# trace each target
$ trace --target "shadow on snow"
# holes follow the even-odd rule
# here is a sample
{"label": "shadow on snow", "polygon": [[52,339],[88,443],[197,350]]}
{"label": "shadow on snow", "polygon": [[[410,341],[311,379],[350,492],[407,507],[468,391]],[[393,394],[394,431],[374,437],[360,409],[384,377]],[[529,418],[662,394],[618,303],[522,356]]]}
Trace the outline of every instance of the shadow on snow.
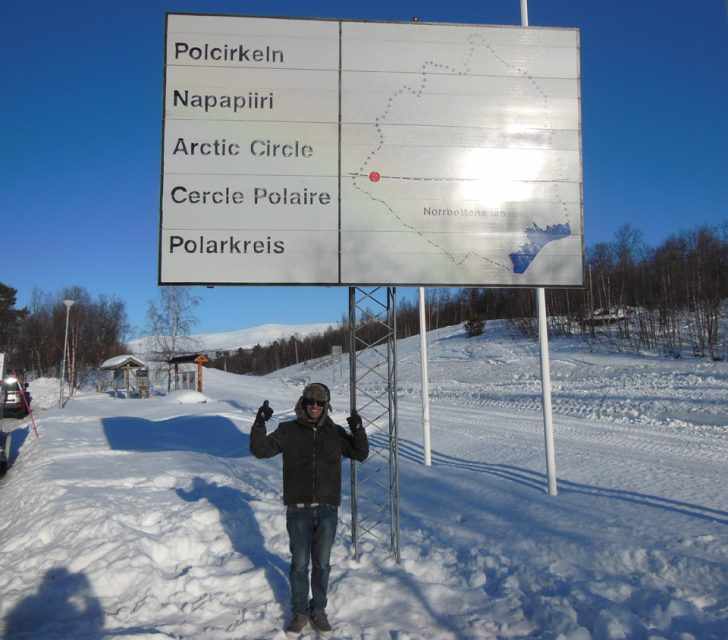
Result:
{"label": "shadow on snow", "polygon": [[184,451],[203,453],[225,458],[237,458],[249,455],[249,436],[239,431],[232,421],[221,416],[209,415],[205,416],[181,416],[159,421],[154,421],[133,417],[111,417],[102,419],[105,436],[112,449],[143,452]]}
{"label": "shadow on snow", "polygon": [[56,567],[47,571],[36,593],[23,599],[10,611],[5,620],[5,640],[23,640],[33,638],[74,638],[80,640],[97,640],[105,635],[103,631],[105,616],[99,600],[94,594],[88,579],[84,573],[72,573],[62,567]]}
{"label": "shadow on snow", "polygon": [[234,548],[237,552],[251,561],[255,568],[262,569],[276,599],[284,610],[289,603],[288,566],[281,558],[266,549],[264,539],[250,503],[255,497],[228,486],[222,486],[199,477],[194,477],[190,491],[178,488],[174,490],[180,498],[188,502],[205,500],[218,509],[222,525]]}
{"label": "shadow on snow", "polygon": [[[564,494],[573,493],[608,498],[673,512],[692,517],[722,524],[728,524],[728,512],[704,506],[654,495],[590,485],[559,479],[558,484],[560,493]],[[472,461],[432,451],[432,465],[439,465],[487,474],[517,483],[523,486],[542,492],[546,491],[547,483],[547,474],[511,465]],[[399,453],[401,457],[410,461],[421,463],[424,457],[422,445],[412,441],[399,439]],[[372,434],[369,438],[372,447],[388,448],[388,436],[384,434]]]}

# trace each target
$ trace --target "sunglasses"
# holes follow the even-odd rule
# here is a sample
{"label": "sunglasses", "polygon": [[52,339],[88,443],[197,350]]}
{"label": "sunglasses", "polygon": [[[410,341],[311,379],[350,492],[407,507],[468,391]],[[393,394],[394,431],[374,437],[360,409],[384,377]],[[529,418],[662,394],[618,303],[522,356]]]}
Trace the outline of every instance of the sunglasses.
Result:
{"label": "sunglasses", "polygon": [[323,408],[325,407],[327,403],[325,401],[321,401],[310,399],[303,399],[303,406],[310,406],[315,405],[319,407]]}

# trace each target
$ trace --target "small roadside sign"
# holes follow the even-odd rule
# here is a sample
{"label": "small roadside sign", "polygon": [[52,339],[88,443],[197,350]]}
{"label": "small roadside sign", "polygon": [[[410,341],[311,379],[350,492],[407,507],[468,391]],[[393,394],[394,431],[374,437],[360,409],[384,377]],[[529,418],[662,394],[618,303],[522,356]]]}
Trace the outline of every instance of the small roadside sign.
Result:
{"label": "small roadside sign", "polygon": [[197,391],[201,393],[203,392],[203,366],[209,362],[208,358],[204,353],[195,358],[194,362],[197,366]]}

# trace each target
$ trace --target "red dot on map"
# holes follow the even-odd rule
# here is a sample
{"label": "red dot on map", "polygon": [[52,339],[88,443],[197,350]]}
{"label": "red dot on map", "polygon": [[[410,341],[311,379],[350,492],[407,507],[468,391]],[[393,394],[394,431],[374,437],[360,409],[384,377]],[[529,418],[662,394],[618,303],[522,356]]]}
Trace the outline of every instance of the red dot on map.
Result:
{"label": "red dot on map", "polygon": [[380,181],[381,177],[380,173],[376,171],[372,171],[369,175],[369,179],[371,182],[375,182],[375,183]]}

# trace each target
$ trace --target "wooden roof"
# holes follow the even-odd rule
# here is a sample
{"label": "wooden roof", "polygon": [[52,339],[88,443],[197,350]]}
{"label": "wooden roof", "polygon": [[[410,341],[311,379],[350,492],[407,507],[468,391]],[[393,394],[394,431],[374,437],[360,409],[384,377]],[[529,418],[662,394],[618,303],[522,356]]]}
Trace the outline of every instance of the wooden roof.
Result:
{"label": "wooden roof", "polygon": [[175,356],[166,360],[168,364],[174,364],[195,363],[196,359],[205,354],[198,352],[195,353],[183,354]]}

